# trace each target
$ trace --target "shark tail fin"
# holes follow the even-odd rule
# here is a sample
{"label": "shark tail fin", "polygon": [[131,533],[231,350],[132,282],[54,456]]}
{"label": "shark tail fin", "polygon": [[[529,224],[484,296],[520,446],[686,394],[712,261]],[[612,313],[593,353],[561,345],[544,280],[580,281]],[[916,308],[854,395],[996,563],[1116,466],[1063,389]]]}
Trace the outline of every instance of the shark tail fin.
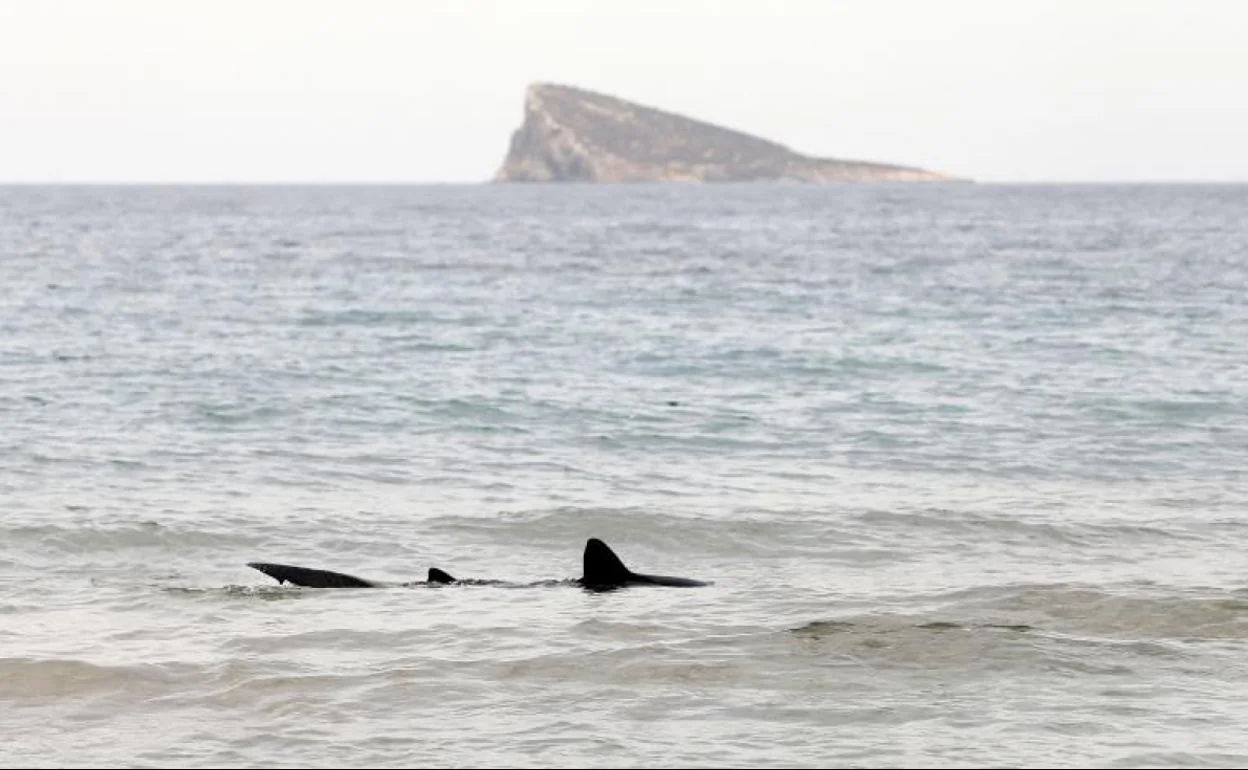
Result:
{"label": "shark tail fin", "polygon": [[375,583],[350,575],[326,570],[314,569],[296,566],[263,562],[251,562],[247,565],[277,580],[279,584],[286,583],[304,587],[319,588],[373,587]]}

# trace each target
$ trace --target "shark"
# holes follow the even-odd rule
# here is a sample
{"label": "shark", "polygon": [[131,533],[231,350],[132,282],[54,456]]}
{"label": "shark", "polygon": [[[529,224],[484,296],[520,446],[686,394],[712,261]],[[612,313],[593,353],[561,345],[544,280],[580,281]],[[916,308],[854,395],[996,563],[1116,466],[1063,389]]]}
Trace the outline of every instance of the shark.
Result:
{"label": "shark", "polygon": [[[589,538],[586,543],[583,555],[581,577],[566,582],[591,591],[607,591],[634,585],[649,585],[673,587],[690,587],[709,586],[711,582],[691,578],[642,573],[631,570],[607,544],[598,538]],[[288,583],[297,586],[313,588],[361,588],[382,587],[390,584],[341,572],[270,562],[247,562],[248,566],[265,574],[277,581],[279,585]],[[485,584],[502,584],[506,581],[456,578],[440,568],[432,567],[427,573],[424,585]],[[405,586],[420,585],[419,581],[399,584]]]}

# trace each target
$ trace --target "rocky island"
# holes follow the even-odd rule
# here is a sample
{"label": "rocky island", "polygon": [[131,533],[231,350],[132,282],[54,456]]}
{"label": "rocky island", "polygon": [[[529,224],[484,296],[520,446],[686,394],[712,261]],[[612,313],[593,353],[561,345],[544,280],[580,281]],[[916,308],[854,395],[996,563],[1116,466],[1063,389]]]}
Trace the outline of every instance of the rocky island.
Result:
{"label": "rocky island", "polygon": [[538,82],[527,89],[523,124],[512,135],[508,155],[494,178],[499,182],[736,182],[792,180],[803,182],[906,182],[961,181],[920,168],[847,160],[809,157],[762,138],[580,88]]}

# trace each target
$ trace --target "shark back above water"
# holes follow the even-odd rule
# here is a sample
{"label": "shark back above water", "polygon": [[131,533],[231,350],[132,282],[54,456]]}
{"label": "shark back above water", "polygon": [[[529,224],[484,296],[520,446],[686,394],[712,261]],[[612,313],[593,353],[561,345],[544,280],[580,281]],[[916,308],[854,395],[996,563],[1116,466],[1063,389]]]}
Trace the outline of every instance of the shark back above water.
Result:
{"label": "shark back above water", "polygon": [[[707,586],[708,582],[688,578],[638,573],[631,571],[615,553],[600,539],[592,538],[587,541],[583,556],[582,576],[571,582],[593,591],[605,591],[632,585],[653,585],[677,587]],[[358,588],[379,587],[387,584],[344,573],[270,562],[248,562],[249,566],[273,578],[280,584],[289,583],[297,586],[313,588]],[[438,568],[429,568],[425,584],[440,585],[467,583],[498,583],[503,581],[460,580]]]}
{"label": "shark back above water", "polygon": [[598,538],[592,538],[587,541],[583,556],[583,571],[578,583],[589,590],[608,590],[634,584],[645,584],[678,587],[692,587],[709,585],[705,582],[688,578],[636,573],[630,570],[608,545]]}

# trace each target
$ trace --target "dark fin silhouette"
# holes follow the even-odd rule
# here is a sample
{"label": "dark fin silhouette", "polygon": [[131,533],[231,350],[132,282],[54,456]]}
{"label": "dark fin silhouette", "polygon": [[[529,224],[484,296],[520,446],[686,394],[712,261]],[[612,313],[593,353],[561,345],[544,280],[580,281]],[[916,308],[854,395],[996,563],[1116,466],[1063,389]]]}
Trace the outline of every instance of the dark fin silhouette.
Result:
{"label": "dark fin silhouette", "polygon": [[448,584],[458,582],[455,578],[446,572],[435,567],[428,570],[427,583]]}
{"label": "dark fin silhouette", "polygon": [[710,585],[706,582],[687,578],[635,573],[628,569],[617,555],[602,541],[596,538],[590,538],[587,542],[583,557],[583,572],[580,582],[582,586],[594,590],[608,590],[631,584],[648,584],[670,586],[689,587]]}
{"label": "dark fin silhouette", "polygon": [[619,557],[600,539],[592,538],[587,541],[583,556],[583,573],[581,579],[582,585],[591,588],[608,588],[622,586],[630,580],[632,574]]}
{"label": "dark fin silhouette", "polygon": [[374,587],[373,583],[351,575],[324,570],[272,563],[252,562],[247,565],[272,577],[280,584],[288,582],[294,585],[315,588]]}

